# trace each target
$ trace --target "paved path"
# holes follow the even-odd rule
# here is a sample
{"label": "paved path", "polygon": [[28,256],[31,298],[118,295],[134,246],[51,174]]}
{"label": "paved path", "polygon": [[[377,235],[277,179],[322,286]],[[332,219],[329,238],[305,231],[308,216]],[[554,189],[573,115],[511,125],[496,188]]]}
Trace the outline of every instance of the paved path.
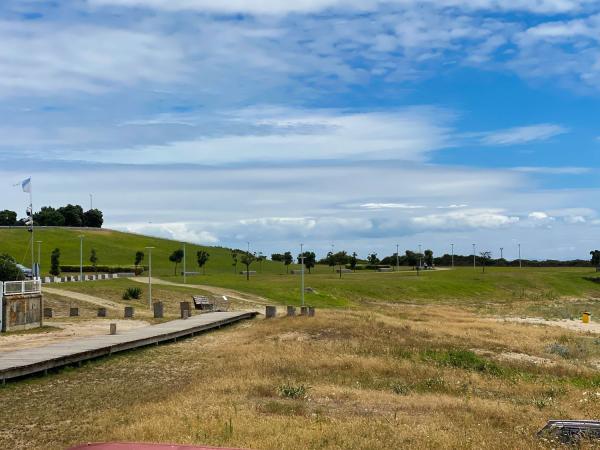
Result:
{"label": "paved path", "polygon": [[[252,294],[239,292],[234,290],[207,285],[187,284],[172,282],[152,277],[152,284],[161,285],[167,285],[198,289],[203,290],[212,294],[220,296],[224,296],[255,305],[261,305],[272,304],[272,301],[262,297]],[[129,280],[147,284],[149,279],[140,277],[131,277]]]}
{"label": "paved path", "polygon": [[84,361],[119,352],[168,341],[174,342],[179,338],[189,336],[243,320],[255,317],[258,312],[251,311],[241,312],[215,312],[197,315],[185,320],[178,320],[132,330],[115,335],[104,335],[66,341],[38,348],[26,349],[9,352],[0,355],[0,379],[3,384],[8,380],[37,373],[44,373],[48,370],[74,364],[80,364]]}
{"label": "paved path", "polygon": [[97,306],[104,307],[111,309],[123,309],[124,305],[108,300],[86,294],[62,289],[50,288],[45,285],[42,288],[42,292],[61,296],[81,301],[92,304]]}

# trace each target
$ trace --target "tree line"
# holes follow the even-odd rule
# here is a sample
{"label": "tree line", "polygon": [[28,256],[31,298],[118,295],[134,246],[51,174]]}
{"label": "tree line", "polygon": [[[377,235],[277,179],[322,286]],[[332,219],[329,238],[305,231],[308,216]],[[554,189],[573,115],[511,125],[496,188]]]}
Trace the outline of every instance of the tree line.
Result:
{"label": "tree line", "polygon": [[[97,209],[91,209],[85,212],[80,205],[69,204],[63,207],[55,208],[49,206],[45,206],[33,214],[34,226],[41,226],[82,227],[101,228],[103,224],[103,214],[101,210]],[[16,211],[4,210],[0,212],[0,226],[25,226],[25,218],[18,219]]]}

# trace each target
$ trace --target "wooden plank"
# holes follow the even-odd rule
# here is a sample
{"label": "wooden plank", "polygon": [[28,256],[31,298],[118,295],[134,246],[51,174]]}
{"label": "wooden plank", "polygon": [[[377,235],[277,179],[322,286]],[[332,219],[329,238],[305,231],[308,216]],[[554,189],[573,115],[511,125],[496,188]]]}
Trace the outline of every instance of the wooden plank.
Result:
{"label": "wooden plank", "polygon": [[185,320],[177,320],[147,327],[127,331],[120,334],[88,337],[77,340],[70,340],[38,348],[19,350],[0,354],[0,379],[2,383],[15,378],[34,374],[99,357],[163,342],[167,342],[226,325],[255,317],[259,313],[253,311],[249,312],[216,312],[193,316]]}

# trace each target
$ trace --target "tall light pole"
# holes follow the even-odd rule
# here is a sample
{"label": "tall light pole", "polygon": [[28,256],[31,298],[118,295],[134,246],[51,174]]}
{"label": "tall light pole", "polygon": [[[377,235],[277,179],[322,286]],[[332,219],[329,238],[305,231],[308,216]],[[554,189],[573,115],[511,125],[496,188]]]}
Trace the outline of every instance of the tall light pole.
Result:
{"label": "tall light pole", "polygon": [[422,259],[421,252],[422,246],[423,245],[419,244],[419,267],[421,270],[422,266]]}
{"label": "tall light pole", "polygon": [[[334,243],[332,243],[331,246],[331,251],[332,259],[333,261],[334,247]],[[333,270],[331,271],[335,272],[335,265],[332,266]]]}
{"label": "tall light pole", "polygon": [[93,194],[90,193],[89,195],[90,199],[90,210],[94,209],[93,208]]}
{"label": "tall light pole", "polygon": [[454,268],[454,243],[451,243],[451,267]]}
{"label": "tall light pole", "polygon": [[518,247],[518,253],[519,263],[519,267],[522,268],[521,251],[521,245],[519,242]]}
{"label": "tall light pole", "polygon": [[37,268],[38,276],[41,280],[41,243],[44,241],[36,241],[38,245],[38,259]]}
{"label": "tall light pole", "polygon": [[148,250],[149,260],[148,283],[148,290],[149,308],[152,309],[152,250],[156,247],[152,247],[150,246],[144,249]]}
{"label": "tall light pole", "polygon": [[83,282],[83,243],[84,235],[79,235],[80,241],[80,282]]}
{"label": "tall light pole", "polygon": [[503,249],[505,248],[501,247],[500,249],[500,253],[501,255],[500,259],[503,259]]}
{"label": "tall light pole", "polygon": [[185,285],[186,283],[186,245],[187,244],[183,243],[183,281]]}
{"label": "tall light pole", "polygon": [[300,254],[302,267],[301,268],[301,305],[304,306],[305,302],[304,298],[305,294],[304,285],[304,271],[305,267],[304,263],[304,259],[303,244],[300,244],[301,250]]}
{"label": "tall light pole", "polygon": [[399,271],[399,244],[397,244],[396,259],[396,270]]}
{"label": "tall light pole", "polygon": [[475,270],[476,268],[476,244],[474,243],[472,244],[473,248],[473,266]]}

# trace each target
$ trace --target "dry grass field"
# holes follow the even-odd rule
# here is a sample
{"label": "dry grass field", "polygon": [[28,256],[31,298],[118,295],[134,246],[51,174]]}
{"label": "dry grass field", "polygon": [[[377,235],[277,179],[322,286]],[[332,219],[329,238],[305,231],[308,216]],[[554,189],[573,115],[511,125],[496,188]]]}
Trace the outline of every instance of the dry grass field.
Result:
{"label": "dry grass field", "polygon": [[426,305],[398,305],[378,303],[348,310],[318,310],[315,318],[258,319],[171,345],[154,347],[92,362],[79,369],[68,369],[46,377],[8,384],[0,390],[1,416],[0,447],[15,449],[60,449],[80,442],[113,440],[202,444],[260,449],[499,448],[548,448],[551,444],[534,436],[549,418],[597,418],[600,412],[600,377],[596,369],[600,360],[600,338],[550,326],[537,326],[491,320],[459,307]]}

